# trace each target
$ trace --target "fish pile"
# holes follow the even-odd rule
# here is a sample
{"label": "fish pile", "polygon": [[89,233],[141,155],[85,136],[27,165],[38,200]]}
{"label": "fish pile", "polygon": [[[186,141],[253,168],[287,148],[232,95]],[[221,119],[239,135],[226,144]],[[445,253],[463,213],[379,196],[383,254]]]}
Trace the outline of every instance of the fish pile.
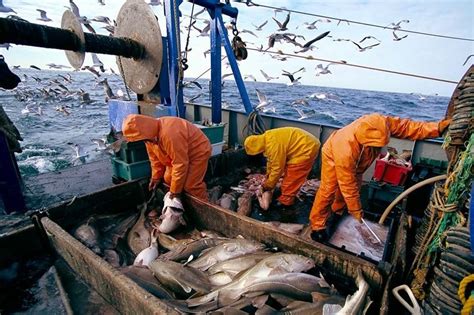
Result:
{"label": "fish pile", "polygon": [[[314,276],[315,262],[307,257],[295,254],[269,251],[264,244],[240,237],[234,238],[227,238],[212,231],[204,231],[192,230],[183,238],[178,239],[163,233],[149,225],[143,204],[138,212],[132,216],[116,215],[94,217],[76,229],[74,234],[83,243],[140,286],[178,311],[185,313],[202,313],[214,311],[223,313],[236,312],[240,314],[255,313],[290,312],[321,313],[324,307],[334,314],[352,314],[352,308],[362,309],[366,299],[368,286],[361,274],[356,281],[359,289],[352,298],[347,299],[343,296],[320,275]],[[282,228],[298,233],[301,227],[283,224]],[[280,222],[270,222],[274,227],[280,227]],[[351,312],[343,312],[349,308]],[[123,260],[124,255],[129,257]]]}
{"label": "fish pile", "polygon": [[[263,185],[266,179],[266,175],[261,173],[251,173],[252,171],[248,168],[246,178],[242,180],[235,186],[231,186],[229,191],[225,192],[222,186],[217,185],[208,190],[209,200],[212,203],[229,210],[235,211],[240,214],[246,216],[250,216],[252,209],[254,200],[258,200],[259,205],[262,210],[268,210],[269,207],[273,198],[273,192],[263,192]],[[320,183],[319,179],[308,179],[301,188],[297,196],[301,200],[305,197],[314,197],[319,187]],[[275,188],[281,187],[282,178],[281,177]]]}
{"label": "fish pile", "polygon": [[316,179],[307,179],[300,189],[298,196],[300,198],[304,196],[310,197],[314,197],[315,196],[317,191],[319,188],[320,184],[320,180]]}

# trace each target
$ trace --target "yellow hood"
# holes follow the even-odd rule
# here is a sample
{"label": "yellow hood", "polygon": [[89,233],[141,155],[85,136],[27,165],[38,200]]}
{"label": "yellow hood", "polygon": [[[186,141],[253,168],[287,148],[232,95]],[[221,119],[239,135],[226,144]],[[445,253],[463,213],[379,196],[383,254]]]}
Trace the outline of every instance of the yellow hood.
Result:
{"label": "yellow hood", "polygon": [[158,137],[160,125],[159,120],[148,116],[135,114],[132,114],[127,116],[123,122],[122,127],[123,134],[127,141],[131,142],[149,139],[150,140],[154,140]]}
{"label": "yellow hood", "polygon": [[252,155],[256,155],[264,152],[265,150],[265,139],[264,135],[253,135],[248,137],[247,137],[244,142],[244,147],[247,154]]}
{"label": "yellow hood", "polygon": [[365,146],[378,147],[382,147],[386,146],[389,142],[390,138],[390,130],[385,117],[379,114],[371,114],[362,117],[359,121],[359,123],[355,132],[355,137],[359,143]]}

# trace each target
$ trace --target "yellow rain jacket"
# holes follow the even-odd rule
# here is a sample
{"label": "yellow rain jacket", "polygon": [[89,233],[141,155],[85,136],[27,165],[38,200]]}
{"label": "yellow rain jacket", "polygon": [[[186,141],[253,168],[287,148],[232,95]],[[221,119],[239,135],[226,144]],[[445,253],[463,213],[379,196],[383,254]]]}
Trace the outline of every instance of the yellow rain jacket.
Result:
{"label": "yellow rain jacket", "polygon": [[247,137],[244,143],[245,151],[250,155],[254,155],[262,153],[267,159],[267,179],[264,185],[264,189],[273,189],[284,172],[286,165],[292,165],[304,163],[316,157],[320,147],[320,142],[311,134],[301,129],[293,127],[285,127],[268,130],[262,135],[255,135]]}
{"label": "yellow rain jacket", "polygon": [[211,154],[211,146],[209,140],[200,129],[185,119],[174,117],[163,117],[156,119],[148,116],[131,114],[124,120],[122,129],[127,141],[151,140],[153,142],[146,142],[146,147],[149,157],[152,169],[152,179],[159,180],[163,178],[166,169],[171,172],[170,192],[175,193],[180,193],[184,190],[202,199],[207,199],[207,195],[206,186],[203,179],[207,169],[208,160]]}

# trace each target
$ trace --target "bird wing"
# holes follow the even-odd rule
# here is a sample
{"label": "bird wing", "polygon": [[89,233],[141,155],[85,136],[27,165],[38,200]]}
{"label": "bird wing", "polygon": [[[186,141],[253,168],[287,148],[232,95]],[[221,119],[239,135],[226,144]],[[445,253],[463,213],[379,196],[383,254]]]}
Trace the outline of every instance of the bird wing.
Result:
{"label": "bird wing", "polygon": [[256,89],[257,97],[260,103],[267,102],[267,98],[265,94],[263,94],[260,90]]}
{"label": "bird wing", "polygon": [[287,76],[290,80],[292,82],[295,80],[293,74],[289,73],[283,73],[281,74]]}
{"label": "bird wing", "polygon": [[202,33],[208,33],[210,29],[210,23],[207,23],[206,27],[202,30]]}
{"label": "bird wing", "polygon": [[282,28],[286,28],[286,27],[290,20],[290,13],[288,13],[286,18],[285,21],[284,21],[282,26],[284,27]]}
{"label": "bird wing", "polygon": [[191,81],[190,84],[194,84],[195,85],[200,89],[202,89],[202,86],[196,81]]}
{"label": "bird wing", "polygon": [[98,57],[97,54],[93,53],[90,55],[92,55],[92,59],[94,66],[103,66],[103,64]]}
{"label": "bird wing", "polygon": [[357,46],[358,48],[358,49],[362,50],[363,48],[357,43],[351,40],[351,42]]}
{"label": "bird wing", "polygon": [[260,71],[267,81],[268,79],[269,81],[269,76],[262,70],[260,70]]}
{"label": "bird wing", "polygon": [[265,21],[265,22],[258,26],[259,29],[266,25],[268,22],[268,20]]}
{"label": "bird wing", "polygon": [[283,26],[278,20],[273,17],[272,18],[278,25],[280,29],[284,27]]}
{"label": "bird wing", "polygon": [[321,34],[315,38],[307,42],[303,47],[304,48],[308,48],[315,42],[322,39],[328,35],[329,35],[330,31],[326,31],[328,32],[325,32]]}
{"label": "bird wing", "polygon": [[72,1],[74,0],[69,0],[72,12],[79,18],[81,17],[80,14],[78,6]]}

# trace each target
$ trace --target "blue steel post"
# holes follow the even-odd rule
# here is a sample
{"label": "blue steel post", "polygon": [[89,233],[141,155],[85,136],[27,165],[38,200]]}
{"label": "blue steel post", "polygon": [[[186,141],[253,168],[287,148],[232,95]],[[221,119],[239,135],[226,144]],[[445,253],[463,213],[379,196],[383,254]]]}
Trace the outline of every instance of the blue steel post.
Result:
{"label": "blue steel post", "polygon": [[237,62],[230,43],[229,38],[228,40],[226,29],[221,15],[217,16],[216,14],[216,18],[218,21],[218,28],[221,39],[224,44],[224,47],[226,51],[229,63],[233,72],[236,83],[238,88],[247,114],[250,114],[253,110],[247,91],[238,66]]}
{"label": "blue steel post", "polygon": [[211,93],[212,115],[212,123],[220,123],[222,119],[221,108],[222,99],[221,90],[221,39],[218,28],[218,20],[221,16],[221,7],[217,7],[211,11],[210,45],[211,64]]}
{"label": "blue steel post", "polygon": [[185,112],[181,80],[179,73],[180,45],[179,10],[179,6],[182,2],[182,0],[165,0],[165,12],[167,29],[168,47],[168,58],[169,66],[168,70],[169,74],[169,85],[172,108],[172,114],[178,114],[178,116],[184,118],[185,116]]}

